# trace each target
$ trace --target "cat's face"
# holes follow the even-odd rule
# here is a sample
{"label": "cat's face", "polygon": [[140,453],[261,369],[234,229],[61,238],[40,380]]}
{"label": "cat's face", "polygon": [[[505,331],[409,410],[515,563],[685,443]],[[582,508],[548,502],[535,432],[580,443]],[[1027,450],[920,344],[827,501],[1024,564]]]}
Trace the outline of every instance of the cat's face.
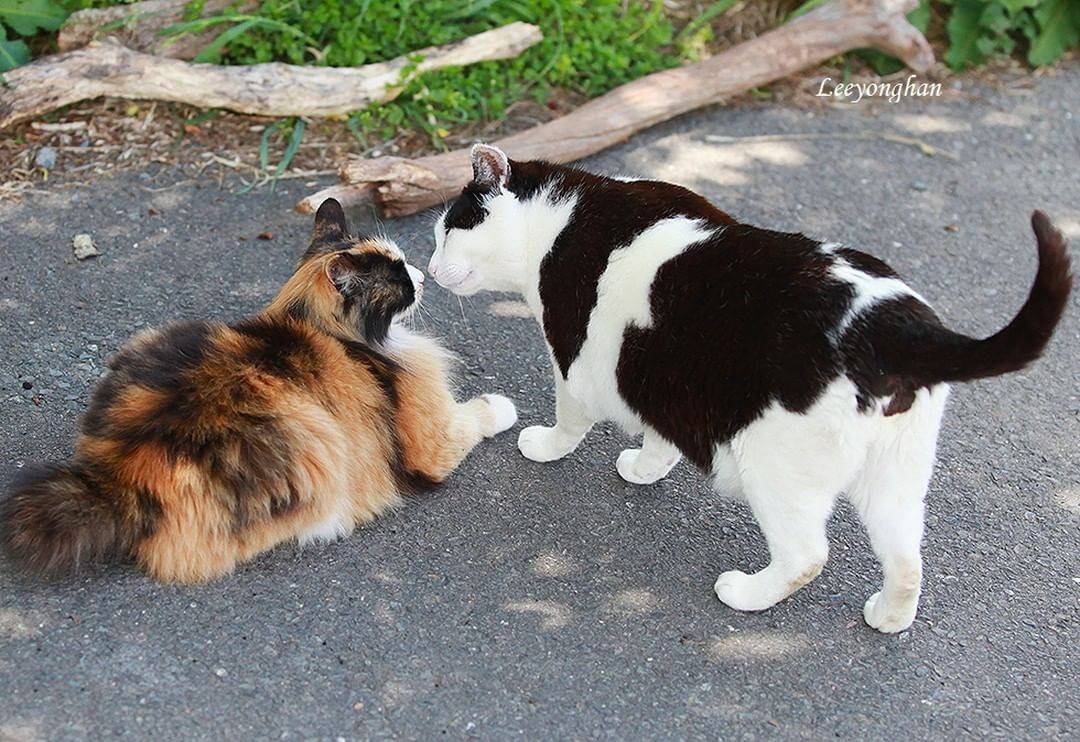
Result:
{"label": "cat's face", "polygon": [[518,279],[514,272],[511,256],[515,245],[520,242],[520,223],[516,210],[517,198],[506,189],[511,167],[506,155],[495,147],[476,145],[472,153],[474,180],[463,188],[460,196],[437,220],[434,228],[435,250],[428,266],[428,272],[439,285],[460,296],[469,296],[483,290],[514,290]]}
{"label": "cat's face", "polygon": [[342,208],[336,200],[329,199],[318,209],[312,241],[301,259],[299,270],[308,278],[305,289],[305,309],[324,325],[355,329],[358,335],[370,342],[383,342],[394,322],[409,315],[421,299],[424,278],[421,271],[405,261],[403,253],[394,242],[385,238],[356,238],[348,235]]}

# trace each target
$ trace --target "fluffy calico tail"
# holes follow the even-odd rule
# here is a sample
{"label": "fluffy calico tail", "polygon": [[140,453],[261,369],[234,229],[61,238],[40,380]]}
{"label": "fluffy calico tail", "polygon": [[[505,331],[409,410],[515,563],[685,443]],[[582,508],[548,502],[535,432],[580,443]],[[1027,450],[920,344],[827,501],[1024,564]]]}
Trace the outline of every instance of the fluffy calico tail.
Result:
{"label": "fluffy calico tail", "polygon": [[921,383],[960,382],[1001,375],[1022,369],[1040,356],[1048,343],[1065,309],[1073,282],[1065,240],[1044,212],[1036,210],[1031,219],[1038,246],[1039,266],[1029,296],[1017,315],[1004,329],[983,340],[976,340],[939,327],[932,330],[924,328],[917,340],[909,343],[902,358],[895,359],[893,368],[908,377],[918,379]]}
{"label": "fluffy calico tail", "polygon": [[132,544],[130,520],[123,507],[123,500],[104,489],[104,483],[86,466],[76,462],[37,467],[21,476],[14,482],[8,497],[0,506],[0,545],[14,563],[28,572],[45,575],[74,571],[85,565],[104,561],[126,552]]}

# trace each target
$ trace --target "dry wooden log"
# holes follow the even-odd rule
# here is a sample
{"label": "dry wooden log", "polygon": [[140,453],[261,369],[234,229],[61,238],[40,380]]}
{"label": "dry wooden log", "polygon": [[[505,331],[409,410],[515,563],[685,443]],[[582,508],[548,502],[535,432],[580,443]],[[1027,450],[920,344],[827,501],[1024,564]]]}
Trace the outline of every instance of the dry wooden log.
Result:
{"label": "dry wooden log", "polygon": [[[375,185],[340,184],[322,189],[317,193],[320,197],[319,204],[329,198],[335,199],[345,208],[357,206],[370,200]],[[309,209],[297,207],[302,213],[309,213]]]}
{"label": "dry wooden log", "polygon": [[[777,29],[729,49],[705,61],[650,75],[622,86],[586,104],[567,115],[495,142],[517,160],[543,159],[568,163],[609,147],[650,126],[686,112],[806,69],[851,49],[869,47],[895,55],[916,71],[928,69],[934,62],[933,52],[923,35],[906,20],[906,13],[915,7],[918,0],[833,0]],[[393,217],[410,214],[453,197],[471,177],[469,149],[409,160],[395,157],[350,160],[341,170],[341,180],[358,190],[357,198],[370,191],[382,215]],[[307,197],[296,206],[302,212],[314,211],[326,196],[325,191]],[[339,185],[334,189],[340,198],[342,191]]]}
{"label": "dry wooden log", "polygon": [[[77,11],[70,16],[59,31],[57,42],[60,51],[65,52],[83,47],[97,38],[108,36],[113,37],[123,45],[134,50],[177,59],[192,59],[223,29],[214,27],[205,32],[174,37],[164,37],[159,33],[162,29],[182,21],[190,0],[144,0],[136,3]],[[244,12],[258,6],[258,0],[206,0],[201,11],[206,16],[230,7],[238,12]]]}
{"label": "dry wooden log", "polygon": [[[84,48],[35,61],[6,73],[6,87],[0,89],[0,129],[65,105],[102,96],[169,101],[267,116],[340,116],[374,103],[393,100],[407,81],[426,71],[516,56],[543,38],[539,29],[531,24],[514,23],[449,44],[425,49],[389,61],[356,68],[305,67],[276,63],[241,66],[224,66],[188,63],[133,51],[110,40],[92,42]],[[412,62],[418,54],[423,59],[417,65]]]}

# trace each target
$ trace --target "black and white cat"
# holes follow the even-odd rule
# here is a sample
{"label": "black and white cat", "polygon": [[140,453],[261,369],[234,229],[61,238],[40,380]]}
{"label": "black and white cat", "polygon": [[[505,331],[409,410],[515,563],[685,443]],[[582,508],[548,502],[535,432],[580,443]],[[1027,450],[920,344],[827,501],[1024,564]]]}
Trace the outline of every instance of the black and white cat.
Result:
{"label": "black and white cat", "polygon": [[746,497],[768,542],[771,563],[759,572],[725,571],[714,587],[721,601],[738,610],[766,610],[818,576],[827,558],[826,523],[838,494],[845,493],[859,512],[884,571],[884,586],[864,604],[865,622],[884,633],[904,630],[914,621],[920,591],[924,496],[930,479],[949,383],[1018,371],[1041,354],[1064,310],[1072,283],[1064,238],[1041,211],[1031,219],[1038,243],[1039,267],[1029,298],[1008,327],[982,341],[946,330],[927,303],[881,260],[846,247],[742,224],[687,189],[663,182],[611,178],[548,163],[510,161],[499,148],[477,144],[472,153],[474,179],[437,222],[429,271],[439,284],[460,296],[491,290],[521,293],[541,325],[554,363],[556,426],[524,428],[519,437],[520,452],[533,461],[552,461],[571,453],[597,420],[614,420],[630,434],[643,433],[642,448],[623,450],[617,461],[618,474],[632,483],[649,484],[665,476],[683,455],[712,476],[716,488]]}

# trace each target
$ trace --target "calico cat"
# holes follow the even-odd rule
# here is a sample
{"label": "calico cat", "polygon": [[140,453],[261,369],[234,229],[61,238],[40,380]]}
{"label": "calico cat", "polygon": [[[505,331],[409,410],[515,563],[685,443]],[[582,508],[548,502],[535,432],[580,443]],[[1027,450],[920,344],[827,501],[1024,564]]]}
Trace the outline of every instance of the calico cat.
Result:
{"label": "calico cat", "polygon": [[753,611],[768,608],[817,577],[827,557],[826,523],[838,494],[845,493],[859,512],[884,570],[884,587],[864,604],[865,622],[883,632],[900,632],[914,622],[920,590],[923,508],[949,383],[1018,371],[1041,355],[1065,308],[1072,282],[1064,239],[1041,211],[1032,217],[1040,258],[1035,282],[1025,305],[1005,329],[982,341],[946,330],[926,301],[877,258],[843,246],[741,224],[690,190],[664,182],[615,179],[545,162],[516,162],[494,147],[477,144],[472,153],[474,179],[437,222],[429,271],[439,284],[460,296],[490,290],[520,293],[539,321],[554,365],[556,426],[524,428],[518,437],[521,454],[534,461],[555,461],[574,450],[596,420],[614,420],[630,434],[643,433],[642,447],[621,452],[615,467],[625,480],[645,485],[663,478],[683,455],[710,475],[716,488],[746,497],[768,542],[771,563],[753,575],[735,570],[720,574],[714,591],[729,607]]}
{"label": "calico cat", "polygon": [[409,332],[401,323],[421,299],[423,273],[406,263],[397,245],[385,239],[349,237],[342,206],[330,199],[317,210],[313,238],[292,276],[264,312],[234,324],[191,322],[139,334],[112,359],[83,418],[73,460],[25,472],[0,508],[0,542],[15,563],[33,572],[56,573],[113,557],[132,556],[151,576],[166,582],[196,583],[228,574],[238,564],[286,540],[330,542],[402,501],[402,496],[439,484],[481,439],[508,429],[517,419],[511,401],[493,393],[457,404],[448,385],[446,354],[434,341]]}

